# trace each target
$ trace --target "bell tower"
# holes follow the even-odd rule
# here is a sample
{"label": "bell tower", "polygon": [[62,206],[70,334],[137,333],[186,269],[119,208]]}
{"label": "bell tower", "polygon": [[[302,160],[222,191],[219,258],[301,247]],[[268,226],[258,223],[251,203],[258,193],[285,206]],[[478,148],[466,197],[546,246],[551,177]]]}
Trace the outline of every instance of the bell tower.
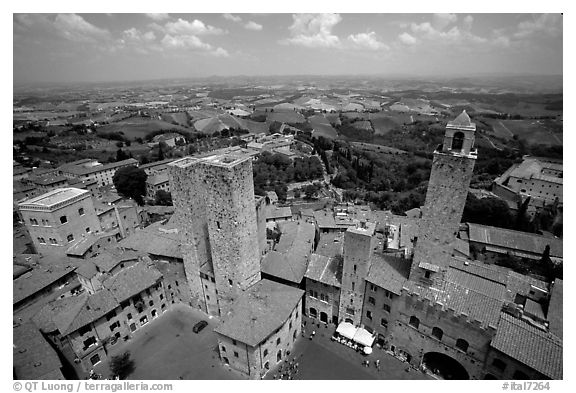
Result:
{"label": "bell tower", "polygon": [[474,145],[476,126],[464,110],[455,120],[448,122],[443,142],[434,153],[432,166],[420,228],[416,245],[410,273],[410,280],[417,281],[425,285],[432,285],[435,280],[443,277],[443,273],[449,265],[452,251],[451,247],[458,232],[477,155]]}

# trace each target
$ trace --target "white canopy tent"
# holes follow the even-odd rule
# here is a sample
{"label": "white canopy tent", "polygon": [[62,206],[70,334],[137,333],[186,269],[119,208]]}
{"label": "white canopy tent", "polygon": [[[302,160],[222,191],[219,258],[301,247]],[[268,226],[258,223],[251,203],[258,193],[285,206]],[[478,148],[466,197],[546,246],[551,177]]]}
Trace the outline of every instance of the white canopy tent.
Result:
{"label": "white canopy tent", "polygon": [[353,340],[357,330],[351,323],[347,322],[343,322],[341,323],[340,323],[336,330],[337,333],[349,339]]}
{"label": "white canopy tent", "polygon": [[370,333],[366,330],[362,328],[358,328],[353,338],[354,341],[366,347],[371,347],[375,339],[375,337]]}

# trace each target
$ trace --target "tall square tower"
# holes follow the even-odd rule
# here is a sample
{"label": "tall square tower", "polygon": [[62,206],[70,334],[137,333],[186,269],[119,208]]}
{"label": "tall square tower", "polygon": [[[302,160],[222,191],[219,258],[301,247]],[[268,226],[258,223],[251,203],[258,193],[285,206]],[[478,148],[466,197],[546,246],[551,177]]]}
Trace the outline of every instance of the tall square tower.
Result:
{"label": "tall square tower", "polygon": [[183,235],[184,257],[186,272],[192,293],[192,300],[202,307],[202,288],[199,277],[200,267],[208,264],[213,270],[220,314],[225,313],[235,298],[243,291],[260,280],[260,251],[252,175],[252,161],[250,157],[240,154],[221,154],[202,158],[189,157],[173,162],[170,166],[171,186],[174,202],[178,212]]}
{"label": "tall square tower", "polygon": [[448,122],[443,143],[434,153],[433,161],[419,233],[410,274],[410,279],[431,286],[435,278],[442,278],[442,272],[450,263],[451,251],[450,246],[454,241],[458,232],[478,151],[473,150],[476,126],[464,110],[454,121]]}
{"label": "tall square tower", "polygon": [[340,319],[359,325],[361,321],[365,289],[365,277],[367,277],[370,266],[370,262],[375,243],[375,223],[362,221],[356,227],[350,228],[345,232],[343,252],[343,263],[342,280],[339,305],[339,311]]}

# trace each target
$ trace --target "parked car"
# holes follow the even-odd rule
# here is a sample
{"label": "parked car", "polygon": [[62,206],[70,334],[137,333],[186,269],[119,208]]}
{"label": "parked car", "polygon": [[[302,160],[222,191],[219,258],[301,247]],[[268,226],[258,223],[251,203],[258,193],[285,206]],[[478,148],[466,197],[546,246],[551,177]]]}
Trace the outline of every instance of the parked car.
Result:
{"label": "parked car", "polygon": [[194,325],[193,330],[194,333],[198,333],[202,330],[208,325],[207,321],[203,320],[200,321]]}

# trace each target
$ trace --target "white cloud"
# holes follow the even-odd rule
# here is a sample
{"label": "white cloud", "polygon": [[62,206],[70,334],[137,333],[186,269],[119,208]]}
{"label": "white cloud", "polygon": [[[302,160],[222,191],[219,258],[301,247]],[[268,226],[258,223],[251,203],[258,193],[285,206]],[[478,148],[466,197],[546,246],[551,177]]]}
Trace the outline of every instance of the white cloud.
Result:
{"label": "white cloud", "polygon": [[375,32],[368,33],[361,33],[354,35],[349,35],[348,38],[354,45],[354,46],[359,48],[373,50],[388,49],[387,45],[382,42],[378,41]]}
{"label": "white cloud", "polygon": [[211,55],[223,57],[228,57],[228,52],[224,49],[219,47],[215,48],[211,45],[202,41],[201,39],[193,35],[181,35],[173,36],[168,34],[161,40],[161,44],[167,49],[174,49],[189,50],[199,52],[203,52]]}
{"label": "white cloud", "polygon": [[261,31],[263,28],[263,26],[262,25],[252,21],[250,21],[244,25],[245,28],[249,30],[257,31]]}
{"label": "white cloud", "polygon": [[95,43],[102,43],[103,41],[107,41],[111,39],[111,35],[108,31],[95,26],[85,20],[81,16],[74,14],[58,14],[54,21],[54,26],[60,35],[72,41]]}
{"label": "white cloud", "polygon": [[506,36],[499,36],[493,40],[493,43],[497,46],[503,47],[505,48],[509,47],[511,43],[509,38]]}
{"label": "white cloud", "polygon": [[458,18],[456,14],[449,14],[451,13],[444,14],[438,13],[433,15],[433,24],[434,28],[441,31],[443,30],[451,24],[455,23],[456,22]]}
{"label": "white cloud", "polygon": [[[419,24],[411,23],[410,28],[415,38],[441,44],[446,43],[452,45],[456,44],[475,43],[484,43],[489,41],[485,38],[472,34],[467,27],[470,26],[473,20],[469,19],[464,21],[464,26],[462,30],[457,26],[454,26],[446,31],[435,28],[433,24],[429,22],[424,22]],[[447,17],[445,17],[445,20],[454,20]],[[405,37],[407,42],[411,40],[407,37]]]}
{"label": "white cloud", "polygon": [[341,21],[342,17],[338,14],[295,14],[293,17],[293,23],[289,28],[291,37],[282,41],[282,43],[305,46],[306,47],[336,47],[340,45],[340,41],[338,37],[332,33],[333,27]]}
{"label": "white cloud", "polygon": [[525,38],[539,34],[546,34],[552,36],[556,36],[562,33],[562,25],[563,23],[561,14],[542,14],[532,20],[525,21],[518,24],[517,30],[513,37],[518,38]]}
{"label": "white cloud", "polygon": [[140,32],[139,30],[135,28],[130,28],[132,29],[125,30],[123,33],[123,38],[128,41],[137,42],[150,42],[155,40],[156,36],[154,32],[150,31],[149,31],[145,33]]}
{"label": "white cloud", "polygon": [[403,32],[403,33],[398,36],[400,37],[398,37],[401,42],[408,45],[413,45],[417,43],[417,39],[408,33],[407,32]]}
{"label": "white cloud", "polygon": [[227,13],[222,15],[226,20],[232,21],[238,23],[242,21],[242,19],[241,17],[232,15],[232,14]]}
{"label": "white cloud", "polygon": [[217,34],[221,34],[225,33],[225,31],[210,25],[206,25],[201,21],[196,19],[191,22],[180,18],[174,22],[169,22],[164,26],[165,30],[168,34],[177,35],[198,35]]}
{"label": "white cloud", "polygon": [[147,13],[146,16],[147,16],[155,21],[162,21],[170,18],[169,14],[167,13]]}

